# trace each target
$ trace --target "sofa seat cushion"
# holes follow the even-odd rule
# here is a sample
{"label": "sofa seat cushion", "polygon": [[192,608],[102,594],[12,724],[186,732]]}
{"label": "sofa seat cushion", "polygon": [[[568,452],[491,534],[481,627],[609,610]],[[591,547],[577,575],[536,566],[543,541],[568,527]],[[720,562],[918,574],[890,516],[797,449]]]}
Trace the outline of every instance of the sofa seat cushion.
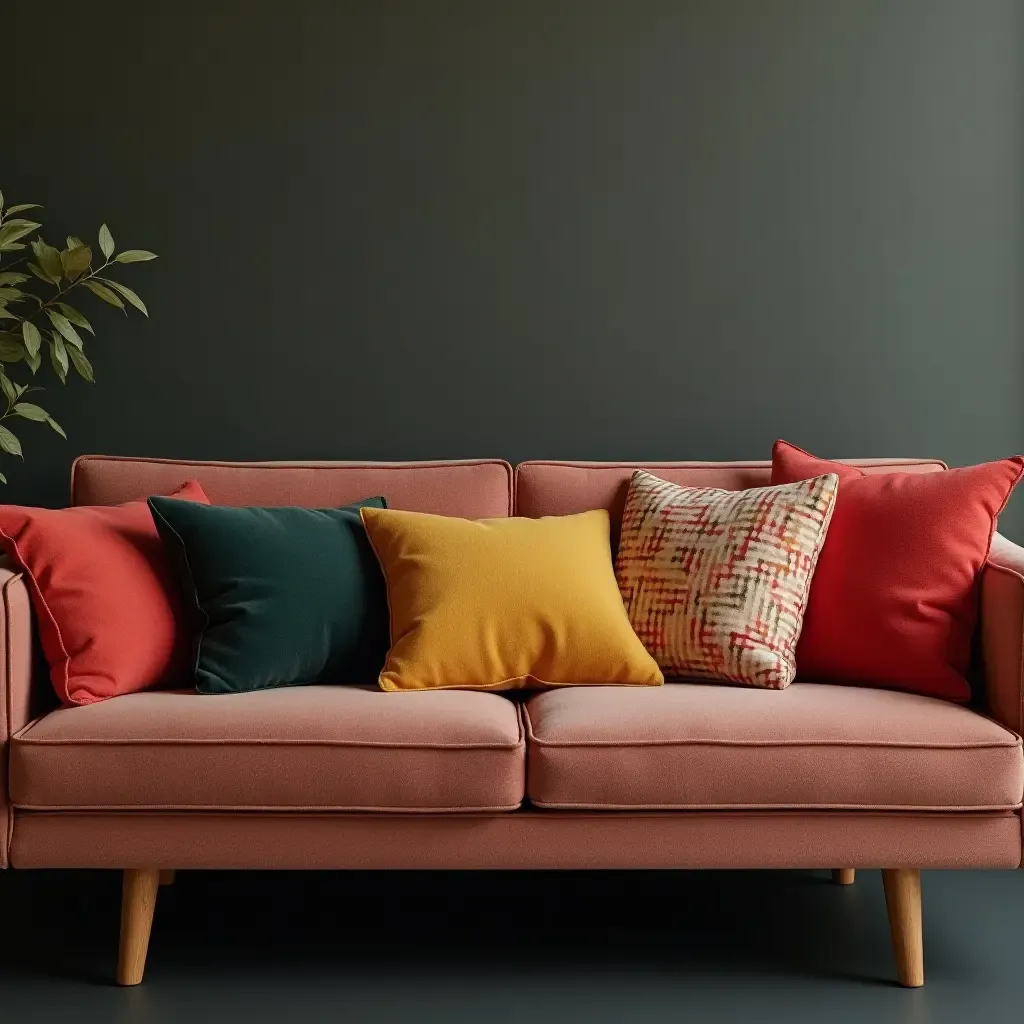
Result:
{"label": "sofa seat cushion", "polygon": [[527,796],[540,807],[594,809],[722,809],[1007,810],[1021,806],[1024,772],[1020,737],[965,707],[918,695],[856,687],[795,683],[785,690],[775,691],[676,683],[649,689],[596,687],[546,692],[532,698],[525,707],[528,743]]}
{"label": "sofa seat cushion", "polygon": [[525,767],[524,738],[518,706],[495,694],[455,691],[396,694],[349,686],[319,686],[216,695],[160,691],[128,695],[85,707],[59,709],[29,725],[11,740],[10,783],[14,806],[26,809],[72,809],[303,810],[444,812],[511,810],[523,800]]}

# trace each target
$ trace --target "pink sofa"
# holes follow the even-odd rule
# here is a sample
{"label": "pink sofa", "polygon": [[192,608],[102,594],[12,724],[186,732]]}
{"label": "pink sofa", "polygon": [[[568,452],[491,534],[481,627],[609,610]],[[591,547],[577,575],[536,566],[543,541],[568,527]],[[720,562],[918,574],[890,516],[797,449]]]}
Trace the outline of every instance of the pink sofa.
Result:
{"label": "pink sofa", "polygon": [[[850,881],[856,868],[882,868],[899,978],[907,986],[922,983],[920,868],[1016,868],[1022,860],[1024,550],[998,537],[982,580],[977,711],[902,692],[802,683],[778,692],[692,684],[647,688],[571,688],[510,697],[484,692],[385,693],[357,687],[306,687],[215,697],[168,691],[128,695],[85,707],[40,711],[50,684],[34,672],[28,591],[18,573],[1,569],[2,614],[0,818],[6,821],[0,865],[21,868],[116,868],[124,871],[119,982],[141,981],[158,884],[182,868],[835,868],[837,881]],[[632,464],[530,462],[513,469],[499,460],[434,463],[227,464],[88,456],[73,467],[72,502],[105,505],[172,489],[190,477],[199,480],[213,503],[329,506],[383,493],[392,507],[468,517],[543,516],[603,507],[620,516]],[[674,482],[736,488],[766,484],[767,463],[648,463],[646,468]],[[861,461],[871,471],[941,472],[941,462]]]}

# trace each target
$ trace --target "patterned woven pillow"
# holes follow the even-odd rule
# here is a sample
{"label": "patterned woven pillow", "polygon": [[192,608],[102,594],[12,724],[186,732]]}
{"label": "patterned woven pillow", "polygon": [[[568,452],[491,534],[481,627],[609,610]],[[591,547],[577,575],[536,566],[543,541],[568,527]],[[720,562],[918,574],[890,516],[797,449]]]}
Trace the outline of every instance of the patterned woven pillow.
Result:
{"label": "patterned woven pillow", "polygon": [[794,678],[796,648],[815,564],[826,535],[838,488],[837,474],[828,474],[791,484],[736,491],[674,485],[640,470],[632,476],[626,503],[616,564],[617,581],[633,628],[666,676],[712,679],[765,688],[785,688]]}

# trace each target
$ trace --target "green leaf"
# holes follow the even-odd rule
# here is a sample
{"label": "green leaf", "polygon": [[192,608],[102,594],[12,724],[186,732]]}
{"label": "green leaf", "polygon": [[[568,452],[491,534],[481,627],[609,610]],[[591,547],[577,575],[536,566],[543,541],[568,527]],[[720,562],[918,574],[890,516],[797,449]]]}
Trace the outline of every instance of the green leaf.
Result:
{"label": "green leaf", "polygon": [[22,322],[22,334],[26,352],[30,355],[38,353],[41,345],[41,336],[37,327],[31,321],[26,320]]}
{"label": "green leaf", "polygon": [[4,198],[2,191],[0,191],[0,214],[2,214]]}
{"label": "green leaf", "polygon": [[66,371],[68,367],[68,358],[66,345],[64,339],[57,330],[50,331],[51,341],[51,350],[60,365]]}
{"label": "green leaf", "polygon": [[132,305],[141,312],[148,317],[148,311],[142,299],[130,288],[120,283],[105,277],[97,277],[95,280],[101,281],[117,292],[126,299]]}
{"label": "green leaf", "polygon": [[116,256],[115,262],[122,263],[129,263],[149,261],[158,258],[156,253],[145,250],[136,250],[125,250]]}
{"label": "green leaf", "polygon": [[47,417],[47,422],[49,426],[65,440],[67,440],[67,436],[65,432],[58,422],[51,417]]}
{"label": "green leaf", "polygon": [[4,319],[11,320],[16,320],[19,318],[14,314],[8,311],[4,305],[0,305],[0,320]]}
{"label": "green leaf", "polygon": [[0,228],[0,245],[16,242],[41,227],[41,223],[16,218],[4,223]]}
{"label": "green leaf", "polygon": [[37,264],[30,262],[27,265],[31,273],[39,279],[49,284],[53,283],[50,279]]}
{"label": "green leaf", "polygon": [[7,428],[0,424],[0,449],[9,454],[22,457],[22,447],[20,442],[16,436]]}
{"label": "green leaf", "polygon": [[37,422],[46,422],[49,418],[49,414],[39,406],[31,403],[18,402],[14,407],[15,414],[25,419]]}
{"label": "green leaf", "polygon": [[13,382],[0,369],[0,388],[9,403],[14,403],[19,396],[16,388]]}
{"label": "green leaf", "polygon": [[[58,284],[60,280],[59,273],[56,279],[53,275],[51,262],[52,258],[44,255],[49,247],[46,244],[40,237],[31,241],[30,246],[37,261],[36,265],[39,269],[42,275],[42,279],[52,284]],[[58,255],[58,265],[59,263],[59,253]],[[31,271],[32,266],[28,267]],[[58,269],[62,272],[62,268]]]}
{"label": "green leaf", "polygon": [[68,249],[73,249],[85,246],[81,239],[76,236],[67,236],[66,243]]}
{"label": "green leaf", "polygon": [[32,243],[33,250],[40,266],[53,283],[59,283],[63,275],[63,267],[59,251],[40,239]]}
{"label": "green leaf", "polygon": [[41,208],[39,204],[28,203],[24,204],[17,204],[8,208],[6,212],[8,217],[13,214],[23,212],[28,210]]}
{"label": "green leaf", "polygon": [[25,293],[18,289],[11,287],[0,287],[0,302],[13,302],[22,301],[27,297]]}
{"label": "green leaf", "polygon": [[47,315],[53,325],[64,339],[77,347],[81,348],[83,344],[82,340],[66,317],[52,309],[46,309]]}
{"label": "green leaf", "polygon": [[6,243],[0,243],[0,253],[9,252],[20,251],[26,248],[24,244],[17,242],[10,242]]}
{"label": "green leaf", "polygon": [[73,281],[89,268],[92,260],[92,252],[90,248],[84,245],[66,249],[59,254],[64,273],[70,281]]}
{"label": "green leaf", "polygon": [[26,275],[16,272],[0,272],[0,285],[18,285],[30,279]]}
{"label": "green leaf", "polygon": [[96,334],[91,325],[84,315],[72,306],[63,302],[58,302],[57,305],[66,318],[74,325],[83,329],[94,335]]}
{"label": "green leaf", "polygon": [[0,362],[5,362],[10,363],[19,361],[25,357],[25,351],[22,343],[18,336],[5,332],[0,334]]}
{"label": "green leaf", "polygon": [[32,374],[35,375],[41,366],[41,353],[37,353],[33,356],[27,356],[26,354],[25,360]]}
{"label": "green leaf", "polygon": [[0,473],[0,483],[7,484],[8,482],[6,476],[2,473]]}
{"label": "green leaf", "polygon": [[71,362],[80,376],[89,383],[94,383],[94,371],[91,363],[84,353],[79,349],[73,347],[68,349],[68,355],[70,356]]}
{"label": "green leaf", "polygon": [[62,383],[66,383],[66,379],[69,363],[67,350],[63,340],[59,333],[55,332],[51,332],[51,345],[50,349],[51,361],[54,370]]}
{"label": "green leaf", "polygon": [[99,230],[98,238],[101,251],[106,259],[109,260],[115,251],[115,245],[114,240],[105,222]]}
{"label": "green leaf", "polygon": [[91,279],[84,282],[85,286],[97,296],[117,308],[124,309],[124,304],[118,295],[109,288],[95,280]]}

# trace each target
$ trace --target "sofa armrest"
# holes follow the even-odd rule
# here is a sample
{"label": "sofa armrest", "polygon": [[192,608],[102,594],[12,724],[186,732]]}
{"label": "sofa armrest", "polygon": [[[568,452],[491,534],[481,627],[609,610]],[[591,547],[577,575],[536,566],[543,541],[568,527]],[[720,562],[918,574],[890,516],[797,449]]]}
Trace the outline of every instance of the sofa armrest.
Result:
{"label": "sofa armrest", "polygon": [[981,589],[980,640],[988,712],[1002,724],[1019,734],[1024,733],[1024,548],[995,533],[988,561],[982,572]]}
{"label": "sofa armrest", "polygon": [[13,819],[8,797],[8,745],[11,736],[29,722],[32,711],[32,671],[33,659],[31,607],[28,590],[21,574],[4,559],[0,559],[0,755],[0,868],[7,867]]}

